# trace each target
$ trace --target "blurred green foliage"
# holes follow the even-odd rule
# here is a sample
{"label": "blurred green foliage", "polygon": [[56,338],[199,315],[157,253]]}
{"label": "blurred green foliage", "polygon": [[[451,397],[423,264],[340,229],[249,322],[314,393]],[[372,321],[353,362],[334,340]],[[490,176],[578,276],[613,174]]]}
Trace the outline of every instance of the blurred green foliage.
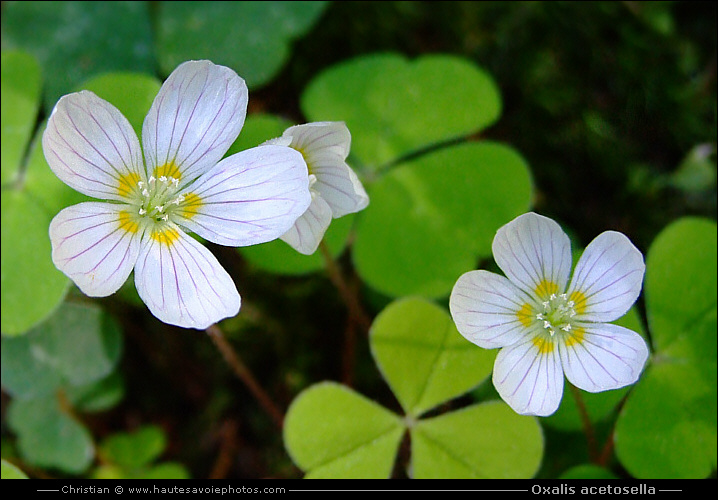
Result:
{"label": "blurred green foliage", "polygon": [[[559,221],[580,246],[608,228],[624,232],[648,257],[646,292],[628,320],[639,326],[645,317],[654,356],[644,377],[617,411],[624,391],[585,398],[599,437],[623,434],[605,468],[585,465],[589,458],[574,407],[566,396],[560,413],[541,421],[546,448],[538,477],[706,477],[715,471],[715,405],[716,5],[706,2],[2,2],[2,170],[3,424],[3,458],[51,476],[86,475],[101,477],[302,477],[285,450],[282,438],[247,391],[228,370],[205,335],[163,325],[149,315],[130,285],[114,296],[83,306],[73,289],[60,307],[68,281],[51,267],[45,227],[58,209],[80,199],[48,173],[37,138],[58,97],[87,87],[119,106],[137,130],[162,80],[183,59],[208,58],[234,68],[250,84],[250,116],[232,152],[281,134],[285,125],[319,119],[356,120],[352,161],[371,192],[371,212],[333,222],[328,242],[373,319],[398,295],[417,291],[445,306],[443,294],[460,266],[492,266],[483,240],[457,260],[453,239],[442,240],[449,262],[430,262],[432,253],[416,257],[421,266],[447,273],[443,285],[429,292],[388,276],[396,262],[372,274],[354,251],[380,230],[396,237],[402,217],[392,231],[371,221],[392,217],[394,208],[414,217],[418,208],[451,202],[452,177],[420,172],[444,164],[460,178],[471,149],[496,147],[516,158],[516,174],[496,180],[521,185],[505,214],[530,208]],[[335,380],[352,387],[349,404],[363,405],[365,395],[391,435],[381,446],[388,471],[404,426],[396,417],[405,389],[389,388],[374,361],[367,337],[357,334],[317,255],[304,259],[275,241],[264,248],[212,248],[233,275],[244,300],[241,315],[222,323],[229,339],[279,406],[286,409],[298,394],[320,380]],[[444,433],[448,425],[469,426],[498,396],[486,382],[456,401],[448,402],[414,431],[417,443],[430,443],[432,435],[461,448],[463,435]],[[87,364],[81,351],[55,342],[78,309],[91,318],[73,332],[93,340],[82,344],[106,353]],[[418,186],[442,188],[404,207],[387,186]],[[461,241],[490,233],[506,219],[473,228],[469,210],[458,224]],[[454,76],[436,84],[422,61],[443,64],[452,59]],[[355,68],[380,62],[402,77],[372,79]],[[488,109],[477,110],[461,96],[496,92]],[[380,101],[397,96],[396,109],[361,109],[372,96]],[[428,444],[419,453],[425,471],[439,468]],[[449,128],[433,118],[448,110],[463,117]],[[97,307],[117,319],[120,328],[107,326]],[[416,218],[416,223],[446,224],[446,217]],[[3,460],[3,475],[22,476]],[[305,470],[316,467],[306,456],[296,463]],[[684,450],[680,455],[655,453],[655,448]],[[432,244],[444,234],[428,232],[425,243]],[[469,182],[456,191],[467,197],[474,186]],[[399,450],[399,468],[408,465],[408,455]],[[326,83],[337,73],[344,89]],[[670,405],[655,395],[669,391]],[[477,456],[473,472],[486,470]]]}

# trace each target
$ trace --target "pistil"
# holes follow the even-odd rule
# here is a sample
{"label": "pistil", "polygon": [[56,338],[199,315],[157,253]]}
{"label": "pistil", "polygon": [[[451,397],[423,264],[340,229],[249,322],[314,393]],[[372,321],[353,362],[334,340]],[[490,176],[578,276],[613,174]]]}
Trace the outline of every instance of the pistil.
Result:
{"label": "pistil", "polygon": [[551,294],[549,300],[542,302],[543,312],[536,315],[536,319],[543,323],[543,328],[547,330],[551,336],[555,335],[557,329],[567,332],[571,331],[572,327],[571,320],[576,314],[574,301],[570,300],[565,292],[562,294]]}
{"label": "pistil", "polygon": [[141,202],[138,211],[139,215],[155,220],[157,222],[169,220],[169,216],[173,205],[178,206],[184,201],[184,197],[181,195],[174,197],[179,184],[179,179],[171,176],[163,176],[157,178],[150,176],[146,183],[143,181],[138,181],[137,185],[141,194]]}

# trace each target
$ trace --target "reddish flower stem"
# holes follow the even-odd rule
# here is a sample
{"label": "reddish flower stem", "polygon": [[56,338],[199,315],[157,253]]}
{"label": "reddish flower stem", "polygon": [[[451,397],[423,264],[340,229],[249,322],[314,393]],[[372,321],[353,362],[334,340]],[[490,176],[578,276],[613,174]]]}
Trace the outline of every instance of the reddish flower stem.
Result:
{"label": "reddish flower stem", "polygon": [[571,384],[568,384],[577,406],[587,440],[589,460],[590,459],[592,463],[598,463],[599,457],[600,459],[597,449],[597,445],[594,428],[590,420],[590,417],[580,392],[580,390]]}
{"label": "reddish flower stem", "polygon": [[282,429],[284,417],[283,414],[257,381],[251,372],[242,361],[237,353],[225,337],[218,325],[214,324],[205,330],[213,342],[219,350],[227,363],[238,378],[242,381],[265,411],[272,419],[278,428]]}

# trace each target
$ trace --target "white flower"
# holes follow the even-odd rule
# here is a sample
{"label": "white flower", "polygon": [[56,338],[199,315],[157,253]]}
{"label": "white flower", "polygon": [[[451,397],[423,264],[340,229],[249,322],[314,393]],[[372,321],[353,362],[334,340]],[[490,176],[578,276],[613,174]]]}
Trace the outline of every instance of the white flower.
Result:
{"label": "white flower", "polygon": [[242,129],[249,95],[245,82],[230,69],[204,61],[191,61],[181,64],[164,83],[143,123],[142,147],[128,120],[113,106],[87,90],[61,97],[50,116],[43,138],[44,154],[51,168],[61,180],[81,193],[107,201],[81,203],[62,210],[49,225],[53,262],[88,296],[107,296],[118,290],[134,269],[137,292],[156,317],[169,324],[200,329],[238,313],[241,300],[233,281],[211,252],[184,231],[190,231],[211,242],[231,246],[251,245],[275,239],[285,232],[310,204],[306,166],[301,155],[289,147],[261,146],[221,159]]}
{"label": "white flower", "polygon": [[450,296],[450,310],[459,332],[470,341],[484,348],[504,348],[497,354],[493,374],[493,382],[501,397],[519,414],[548,416],[558,408],[563,392],[564,374],[573,385],[590,393],[616,389],[636,382],[648,357],[648,348],[640,335],[628,329],[608,323],[626,314],[640,293],[645,267],[642,255],[623,234],[612,231],[603,232],[588,245],[577,264],[571,280],[568,284],[572,261],[569,238],[554,220],[529,212],[498,229],[492,247],[495,260],[507,277],[482,270],[468,272],[459,278]]}
{"label": "white flower", "polygon": [[349,130],[343,122],[313,122],[288,128],[280,138],[270,140],[264,144],[281,144],[295,149],[301,153],[307,163],[312,201],[308,209],[281,238],[300,253],[309,255],[315,252],[333,218],[338,218],[364,209],[368,204],[369,198],[357,176],[345,161],[350,150],[351,136]]}

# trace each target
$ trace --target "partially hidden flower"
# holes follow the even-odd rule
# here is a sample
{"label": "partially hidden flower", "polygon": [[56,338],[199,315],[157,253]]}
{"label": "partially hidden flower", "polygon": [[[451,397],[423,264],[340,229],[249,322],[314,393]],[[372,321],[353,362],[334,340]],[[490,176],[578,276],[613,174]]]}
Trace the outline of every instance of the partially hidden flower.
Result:
{"label": "partially hidden flower", "polygon": [[518,217],[498,230],[492,245],[494,260],[507,277],[483,270],[469,271],[459,278],[450,296],[450,311],[460,333],[468,340],[483,348],[501,348],[494,362],[493,382],[500,396],[519,414],[546,416],[556,411],[562,398],[565,376],[574,386],[589,392],[597,392],[624,387],[637,381],[648,357],[648,348],[641,336],[626,328],[610,323],[624,315],[636,300],[641,290],[645,267],[642,255],[624,234],[613,231],[603,232],[589,244],[578,261],[569,284],[572,262],[569,238],[553,220],[532,212]]}
{"label": "partially hidden flower", "polygon": [[350,150],[351,138],[350,133],[344,122],[313,122],[288,128],[280,138],[270,140],[264,144],[281,144],[297,150],[302,154],[307,163],[312,201],[307,210],[281,238],[300,253],[308,255],[315,252],[332,220],[363,209],[369,204],[369,199],[363,186],[355,173],[345,162]]}
{"label": "partially hidden flower", "polygon": [[161,87],[142,126],[142,147],[130,123],[114,106],[87,90],[63,96],[54,108],[43,136],[43,149],[50,168],[63,182],[81,193],[104,201],[85,202],[63,209],[49,225],[53,262],[89,297],[109,296],[120,288],[133,270],[137,291],[152,313],[166,323],[200,330],[224,318],[238,314],[241,299],[232,279],[209,250],[187,233],[191,232],[209,241],[226,246],[246,246],[275,239],[286,232],[310,204],[306,164],[299,152],[284,146],[260,146],[222,159],[244,125],[248,96],[246,84],[234,71],[207,61],[189,61],[178,66]]}

